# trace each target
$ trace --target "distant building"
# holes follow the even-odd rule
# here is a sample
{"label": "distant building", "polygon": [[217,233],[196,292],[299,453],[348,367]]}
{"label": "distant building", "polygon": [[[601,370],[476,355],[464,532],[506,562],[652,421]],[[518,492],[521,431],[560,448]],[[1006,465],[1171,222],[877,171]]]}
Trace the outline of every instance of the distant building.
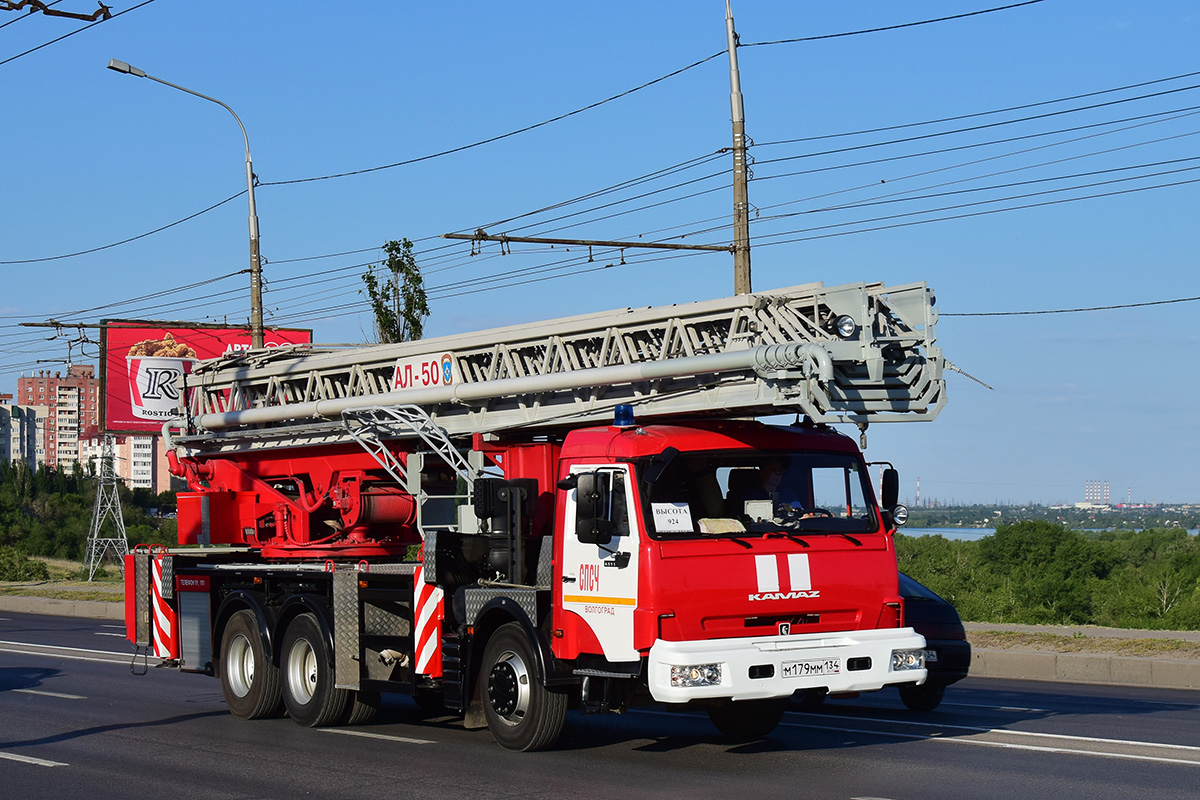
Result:
{"label": "distant building", "polygon": [[1110,505],[1110,486],[1109,481],[1085,481],[1085,494],[1084,503],[1088,504],[1105,506]]}
{"label": "distant building", "polygon": [[0,394],[0,462],[13,463],[22,463],[31,469],[35,469],[45,461],[44,437],[49,408],[45,406],[14,404],[12,394]]}
{"label": "distant building", "polygon": [[[150,435],[139,436],[130,435],[116,437],[114,453],[114,473],[130,488],[146,488],[157,494],[172,489],[172,477],[169,472],[165,447],[161,437]],[[98,460],[101,456],[103,440],[98,436],[80,441],[81,463],[95,463],[98,472]]]}
{"label": "distant building", "polygon": [[65,376],[58,372],[40,371],[32,377],[21,376],[18,380],[17,403],[26,406],[44,406],[48,408],[42,445],[45,452],[45,463],[50,467],[64,468],[78,464],[80,460],[80,440],[97,436],[99,429],[100,381],[95,377],[93,365],[70,365]]}

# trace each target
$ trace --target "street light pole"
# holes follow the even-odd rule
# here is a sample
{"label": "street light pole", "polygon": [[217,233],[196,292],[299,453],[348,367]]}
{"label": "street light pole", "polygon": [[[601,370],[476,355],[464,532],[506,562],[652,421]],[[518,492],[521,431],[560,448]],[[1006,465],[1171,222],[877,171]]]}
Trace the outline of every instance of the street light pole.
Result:
{"label": "street light pole", "polygon": [[245,145],[245,158],[249,214],[251,297],[251,316],[250,323],[252,344],[253,348],[264,348],[261,281],[261,261],[259,249],[259,231],[255,200],[253,171],[248,138],[244,127],[237,115],[228,105],[214,98],[150,75],[144,71],[129,64],[115,59],[109,59],[108,69],[138,77],[143,77],[215,103],[226,109],[234,118],[242,132]]}

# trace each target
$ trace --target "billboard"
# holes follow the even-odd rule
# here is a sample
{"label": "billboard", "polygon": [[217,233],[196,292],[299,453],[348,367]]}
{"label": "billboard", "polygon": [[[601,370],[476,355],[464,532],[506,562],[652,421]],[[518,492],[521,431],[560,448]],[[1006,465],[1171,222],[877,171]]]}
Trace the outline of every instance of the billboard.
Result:
{"label": "billboard", "polygon": [[[159,433],[164,422],[177,415],[179,403],[177,380],[183,375],[190,373],[198,361],[251,349],[251,339],[248,329],[183,322],[152,322],[121,320],[104,320],[101,326],[101,411],[104,431],[115,433]],[[312,343],[312,330],[277,328],[264,330],[265,347]]]}

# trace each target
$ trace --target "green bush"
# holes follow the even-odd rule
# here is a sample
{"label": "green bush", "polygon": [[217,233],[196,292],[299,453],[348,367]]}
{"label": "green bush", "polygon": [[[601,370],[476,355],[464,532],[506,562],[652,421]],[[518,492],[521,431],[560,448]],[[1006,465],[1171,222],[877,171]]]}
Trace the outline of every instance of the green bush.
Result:
{"label": "green bush", "polygon": [[31,559],[23,552],[14,547],[8,546],[0,546],[0,581],[20,581],[49,580],[49,571],[43,562]]}

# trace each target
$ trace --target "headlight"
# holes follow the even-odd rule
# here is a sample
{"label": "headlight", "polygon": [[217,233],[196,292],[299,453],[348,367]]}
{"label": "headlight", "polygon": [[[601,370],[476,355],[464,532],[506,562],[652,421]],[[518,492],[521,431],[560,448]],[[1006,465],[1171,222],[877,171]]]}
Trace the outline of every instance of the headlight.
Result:
{"label": "headlight", "polygon": [[722,677],[722,669],[719,663],[691,665],[671,665],[671,686],[676,687],[695,687],[720,685]]}
{"label": "headlight", "polygon": [[857,330],[857,324],[853,318],[848,315],[843,315],[838,317],[835,324],[835,328],[838,335],[845,339],[851,338]]}
{"label": "headlight", "polygon": [[919,669],[925,668],[925,653],[924,649],[914,649],[912,650],[892,650],[891,665],[891,671],[901,671]]}

